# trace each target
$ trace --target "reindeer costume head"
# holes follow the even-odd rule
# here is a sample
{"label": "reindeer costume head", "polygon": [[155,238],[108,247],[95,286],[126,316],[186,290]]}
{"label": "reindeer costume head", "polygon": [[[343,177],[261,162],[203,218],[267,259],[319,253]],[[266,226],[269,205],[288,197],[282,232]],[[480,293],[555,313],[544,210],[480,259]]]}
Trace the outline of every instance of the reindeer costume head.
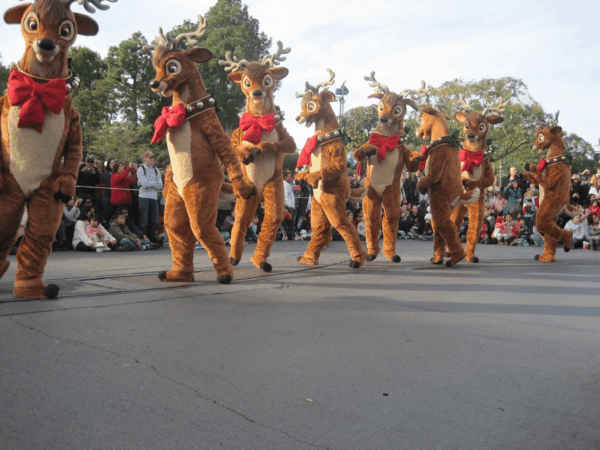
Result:
{"label": "reindeer costume head", "polygon": [[491,125],[502,123],[504,119],[501,116],[509,101],[504,102],[500,96],[498,105],[484,108],[484,110],[480,112],[469,107],[466,101],[461,100],[462,105],[462,109],[456,112],[454,116],[456,120],[462,124],[465,137],[463,148],[473,153],[480,151],[484,152],[487,147],[487,135],[491,129]]}

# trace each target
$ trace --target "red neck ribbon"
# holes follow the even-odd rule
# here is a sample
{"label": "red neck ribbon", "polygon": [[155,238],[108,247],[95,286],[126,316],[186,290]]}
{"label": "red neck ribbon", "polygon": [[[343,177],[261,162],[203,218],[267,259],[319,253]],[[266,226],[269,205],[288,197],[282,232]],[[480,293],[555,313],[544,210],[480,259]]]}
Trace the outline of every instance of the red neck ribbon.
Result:
{"label": "red neck ribbon", "polygon": [[161,115],[156,120],[154,124],[154,134],[150,144],[156,144],[160,143],[166,134],[169,127],[180,127],[185,122],[186,116],[185,106],[181,103],[171,108],[164,106]]}
{"label": "red neck ribbon", "polygon": [[14,69],[9,76],[8,94],[11,105],[22,106],[20,113],[18,127],[32,127],[41,133],[43,125],[45,121],[45,107],[57,115],[64,107],[67,92],[66,81],[60,78],[54,79],[44,84],[35,82],[33,78]]}
{"label": "red neck ribbon", "polygon": [[262,130],[268,133],[272,132],[276,124],[274,114],[267,114],[260,117],[256,117],[249,113],[243,113],[239,122],[241,130],[245,132],[241,139],[247,141],[248,141],[255,145],[259,143],[262,137]]}
{"label": "red neck ribbon", "polygon": [[542,172],[545,168],[547,164],[547,163],[546,159],[541,159],[537,166],[537,170],[538,172]]}
{"label": "red neck ribbon", "polygon": [[393,135],[385,137],[377,133],[372,133],[369,139],[369,143],[377,147],[378,148],[377,152],[378,162],[385,160],[387,152],[390,152],[397,148],[399,143],[399,135]]}
{"label": "red neck ribbon", "polygon": [[460,160],[463,164],[462,170],[467,172],[473,175],[473,166],[479,167],[482,163],[484,158],[484,154],[482,150],[474,152],[470,152],[469,150],[463,149],[459,151]]}
{"label": "red neck ribbon", "polygon": [[311,167],[311,159],[310,155],[313,153],[317,146],[317,140],[319,136],[315,135],[309,138],[308,138],[306,143],[302,150],[297,163],[297,168],[303,166],[307,164]]}
{"label": "red neck ribbon", "polygon": [[[424,159],[420,161],[419,170],[421,171],[425,170],[426,163],[426,159]],[[425,156],[427,152],[427,146],[425,145],[423,145],[421,152],[421,156],[425,157]]]}

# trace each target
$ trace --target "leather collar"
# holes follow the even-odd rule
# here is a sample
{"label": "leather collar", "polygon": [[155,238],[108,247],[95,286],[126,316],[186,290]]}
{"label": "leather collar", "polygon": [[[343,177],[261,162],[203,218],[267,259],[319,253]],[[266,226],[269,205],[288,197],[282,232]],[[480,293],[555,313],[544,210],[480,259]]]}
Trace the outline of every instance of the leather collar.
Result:
{"label": "leather collar", "polygon": [[317,137],[317,146],[319,146],[327,144],[331,142],[339,139],[343,139],[343,135],[340,129],[336,129],[336,130],[331,131]]}

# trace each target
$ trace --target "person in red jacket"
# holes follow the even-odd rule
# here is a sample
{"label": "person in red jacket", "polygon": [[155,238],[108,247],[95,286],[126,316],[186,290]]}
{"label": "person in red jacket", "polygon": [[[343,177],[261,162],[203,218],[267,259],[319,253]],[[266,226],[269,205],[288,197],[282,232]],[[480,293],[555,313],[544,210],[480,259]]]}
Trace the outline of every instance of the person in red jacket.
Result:
{"label": "person in red jacket", "polygon": [[129,189],[135,184],[137,179],[135,170],[132,170],[132,163],[127,167],[121,162],[117,162],[114,167],[113,174],[111,178],[111,188],[113,188],[111,195],[111,204],[115,206],[131,205],[131,195],[129,191],[124,189]]}

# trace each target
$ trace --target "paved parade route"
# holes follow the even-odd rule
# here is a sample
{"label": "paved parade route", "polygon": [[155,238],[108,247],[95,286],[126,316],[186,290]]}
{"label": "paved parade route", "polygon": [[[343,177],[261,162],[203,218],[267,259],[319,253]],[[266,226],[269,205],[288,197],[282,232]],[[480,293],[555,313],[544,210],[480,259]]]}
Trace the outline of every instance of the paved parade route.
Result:
{"label": "paved parade route", "polygon": [[478,246],[479,264],[461,263],[453,269],[430,265],[431,242],[398,241],[402,263],[394,264],[380,258],[358,270],[348,269],[349,256],[342,242],[333,242],[323,253],[320,267],[299,266],[295,261],[306,246],[304,242],[276,242],[271,259],[274,271],[266,275],[249,264],[250,245],[231,285],[218,286],[205,250],[196,250],[196,282],[192,284],[161,284],[155,274],[170,267],[170,250],[124,254],[55,253],[49,259],[44,278],[61,286],[60,299],[49,301],[17,301],[12,295],[13,264],[0,284],[0,449],[314,449],[600,449],[600,252],[577,250],[557,253],[557,264],[542,264],[532,258],[541,249],[530,247]]}

